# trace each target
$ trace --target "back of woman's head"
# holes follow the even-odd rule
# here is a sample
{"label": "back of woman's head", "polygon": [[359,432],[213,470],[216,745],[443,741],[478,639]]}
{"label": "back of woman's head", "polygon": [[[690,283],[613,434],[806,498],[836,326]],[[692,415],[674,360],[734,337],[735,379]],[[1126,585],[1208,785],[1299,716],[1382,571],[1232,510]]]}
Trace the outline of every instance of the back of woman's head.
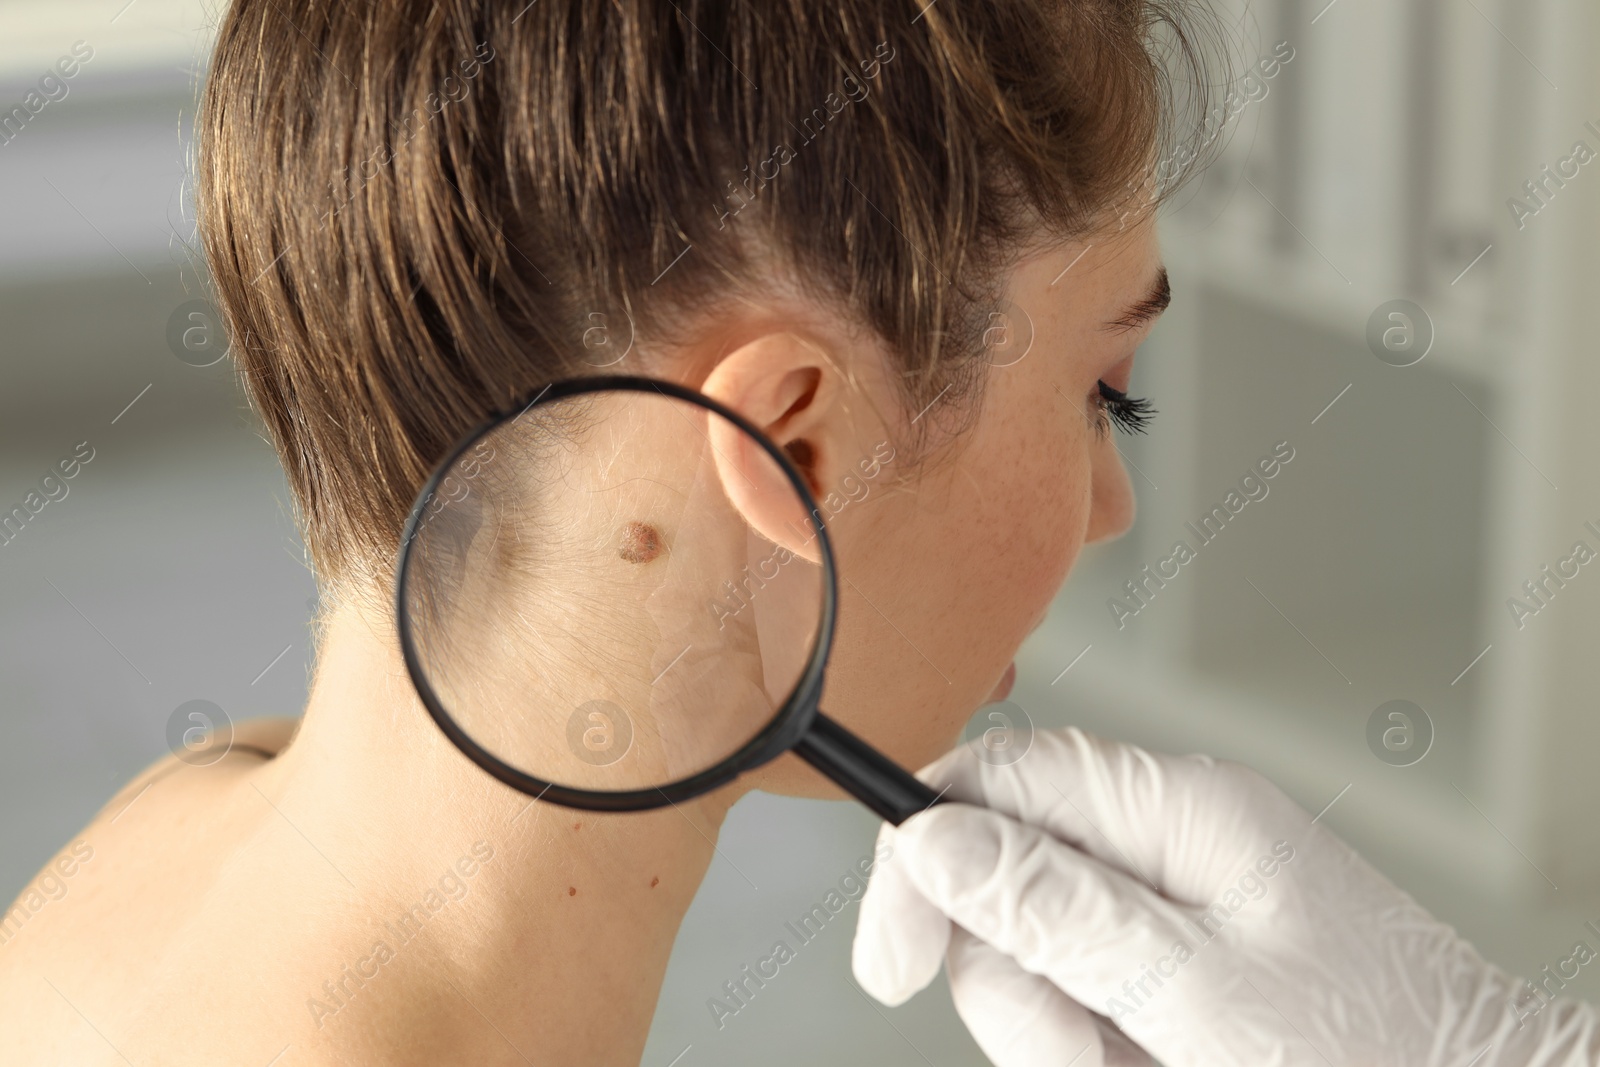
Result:
{"label": "back of woman's head", "polygon": [[[979,384],[978,340],[1010,263],[1038,241],[1078,237],[1171,191],[1153,164],[1183,129],[1204,78],[1210,31],[1181,0],[891,0],[716,2],[709,0],[351,0],[234,0],[221,29],[203,101],[198,199],[203,245],[246,389],[279,449],[321,581],[334,587],[376,588],[386,581],[405,513],[432,464],[474,423],[543,383],[568,374],[649,369],[639,355],[718,308],[783,286],[881,338],[908,410],[964,411]],[[1172,60],[1197,76],[1173,93]]]}

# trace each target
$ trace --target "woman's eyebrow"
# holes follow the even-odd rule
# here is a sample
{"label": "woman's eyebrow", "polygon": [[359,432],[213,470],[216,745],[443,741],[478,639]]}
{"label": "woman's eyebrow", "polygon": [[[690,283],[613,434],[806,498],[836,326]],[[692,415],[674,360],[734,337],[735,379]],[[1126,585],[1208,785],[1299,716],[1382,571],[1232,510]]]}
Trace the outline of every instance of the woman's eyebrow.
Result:
{"label": "woman's eyebrow", "polygon": [[1166,267],[1161,267],[1148,293],[1142,298],[1130,306],[1117,318],[1106,323],[1102,328],[1122,332],[1139,329],[1158,317],[1171,303],[1171,292]]}

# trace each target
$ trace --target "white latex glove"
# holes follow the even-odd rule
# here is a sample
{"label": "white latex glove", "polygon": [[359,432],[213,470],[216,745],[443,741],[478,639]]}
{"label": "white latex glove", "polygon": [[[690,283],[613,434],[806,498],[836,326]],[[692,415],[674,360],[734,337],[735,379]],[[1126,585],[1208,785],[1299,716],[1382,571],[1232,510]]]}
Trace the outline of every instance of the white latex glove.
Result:
{"label": "white latex glove", "polygon": [[1129,1064],[1345,1067],[1550,1067],[1600,1064],[1596,1012],[1502,973],[1257,773],[1206,757],[1161,756],[1071,730],[1039,733],[1026,757],[1010,767],[983,763],[964,745],[924,771],[922,778],[960,802],[936,806],[879,837],[893,847],[892,859],[878,866],[860,906],[853,970],[864,989],[888,1005],[900,1004],[932,981],[946,956],[955,1006],[983,1050],[1000,1067],[1094,1067]]}

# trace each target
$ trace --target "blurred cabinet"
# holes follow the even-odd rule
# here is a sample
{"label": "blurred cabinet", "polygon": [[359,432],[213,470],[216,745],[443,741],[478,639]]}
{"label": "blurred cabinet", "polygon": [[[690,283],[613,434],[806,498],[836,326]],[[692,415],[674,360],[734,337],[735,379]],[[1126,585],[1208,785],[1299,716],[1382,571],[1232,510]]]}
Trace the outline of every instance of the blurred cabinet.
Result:
{"label": "blurred cabinet", "polygon": [[[1558,585],[1544,577],[1582,541],[1599,554],[1600,460],[1600,372],[1593,319],[1600,274],[1600,162],[1577,164],[1577,141],[1600,154],[1600,84],[1593,67],[1600,12],[1582,1],[1415,0],[1400,4],[1282,2],[1242,17],[1249,56],[1287,40],[1295,56],[1231,125],[1229,144],[1211,172],[1182,193],[1162,224],[1176,302],[1142,355],[1133,385],[1162,411],[1150,438],[1120,439],[1140,501],[1139,521],[1127,539],[1086,552],[1049,624],[1025,652],[1028,679],[1016,698],[1046,717],[1165,748],[1207,751],[1249,761],[1319,812],[1359,846],[1500,899],[1600,897],[1600,559]],[[1366,741],[1368,718],[1391,699],[1424,708],[1434,734],[1425,758],[1407,767],[1383,762]],[[1396,298],[1420,305],[1433,341],[1422,361],[1401,367],[1379,359],[1367,340],[1373,312]],[[1203,548],[1191,527],[1282,441],[1296,457]],[[1182,539],[1197,555],[1119,627],[1110,599],[1137,606],[1126,588]],[[1544,606],[1518,620],[1507,604],[1542,580]],[[1513,213],[1510,197],[1539,210]]]}

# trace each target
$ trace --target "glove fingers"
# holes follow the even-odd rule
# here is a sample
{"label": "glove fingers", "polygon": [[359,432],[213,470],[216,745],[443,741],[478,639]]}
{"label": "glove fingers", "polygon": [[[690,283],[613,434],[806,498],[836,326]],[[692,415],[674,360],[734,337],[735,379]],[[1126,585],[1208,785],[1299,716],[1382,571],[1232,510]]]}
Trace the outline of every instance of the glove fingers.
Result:
{"label": "glove fingers", "polygon": [[1134,1067],[1155,1066],[1150,1059],[1109,1059],[1101,1026],[1095,1015],[1067,996],[1046,978],[1024,971],[1014,960],[957,926],[952,933],[947,962],[952,998],[959,1015],[986,1056],[998,1067]]}
{"label": "glove fingers", "polygon": [[1154,755],[1132,746],[1097,738],[1073,728],[1035,733],[1028,751],[1015,762],[999,764],[984,760],[968,745],[961,745],[920,771],[918,776],[951,799],[987,808],[1046,829],[1056,837],[1118,869],[1138,877],[1159,878],[1161,835],[1149,829],[1168,824],[1161,811],[1173,792],[1173,777],[1212,763],[1207,757],[1180,758]]}
{"label": "glove fingers", "polygon": [[[859,903],[857,929],[852,951],[852,967],[856,980],[866,992],[890,1007],[899,1005],[927,986],[939,971],[951,933],[949,919],[913,885],[892,851],[888,858],[879,862],[873,871],[865,894]],[[895,829],[886,824],[879,833],[879,845],[896,846]]]}
{"label": "glove fingers", "polygon": [[[921,776],[936,788],[950,787],[947,795],[1046,829],[1056,838],[1147,885],[1159,885],[1168,896],[1197,904],[1212,900],[1279,840],[1305,838],[1309,815],[1252,771],[1203,756],[1167,756],[1069,729],[1037,732],[1023,757],[1009,764],[989,763],[964,744],[929,766]],[[1171,828],[1184,825],[1186,833],[1175,840]],[[1204,804],[1197,819],[1196,800]]]}
{"label": "glove fingers", "polygon": [[1141,884],[1054,839],[1049,833],[991,811],[960,804],[945,804],[911,818],[895,833],[897,873],[951,920],[1012,958],[1026,971],[1047,976],[1070,997],[1089,1005],[1106,1004],[1139,962],[1166,954],[1180,937],[1185,912]]}

